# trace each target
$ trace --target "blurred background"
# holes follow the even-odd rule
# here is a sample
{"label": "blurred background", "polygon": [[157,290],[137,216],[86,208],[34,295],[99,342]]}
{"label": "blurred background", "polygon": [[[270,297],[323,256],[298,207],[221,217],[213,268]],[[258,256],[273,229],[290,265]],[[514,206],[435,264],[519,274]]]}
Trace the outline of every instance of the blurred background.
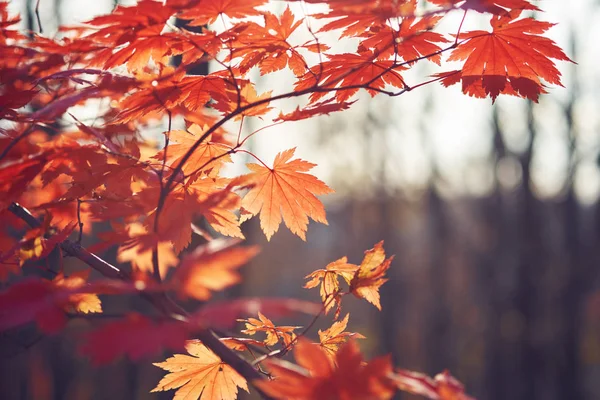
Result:
{"label": "blurred background", "polygon": [[[305,243],[282,228],[268,245],[255,220],[244,225],[248,241],[262,245],[262,253],[244,271],[245,281],[225,296],[288,296],[318,301],[318,291],[302,289],[305,275],[347,254],[352,263],[361,263],[363,252],[384,239],[386,252],[396,256],[389,271],[389,281],[382,287],[382,313],[364,302],[345,299],[343,314],[351,312],[349,329],[368,336],[360,344],[369,356],[392,353],[395,366],[435,374],[448,368],[476,398],[495,400],[600,399],[600,213],[598,198],[600,190],[600,45],[600,1],[584,0],[569,2],[542,2],[542,19],[559,23],[549,34],[577,64],[560,63],[565,88],[553,88],[536,103],[501,96],[492,107],[491,100],[476,100],[461,94],[458,87],[426,86],[399,98],[361,96],[349,112],[262,131],[251,144],[253,151],[269,163],[277,152],[298,145],[297,155],[318,165],[314,173],[337,192],[323,200],[328,211],[329,227],[311,223]],[[64,335],[38,338],[34,332],[20,331],[18,336],[4,335],[0,365],[0,399],[148,399],[171,398],[173,392],[149,394],[163,373],[148,362],[133,363],[125,360],[97,369],[76,354],[74,340],[91,323],[77,320]],[[95,2],[93,12],[81,0],[41,1],[44,30],[110,10],[114,2]],[[25,26],[38,29],[31,10],[37,1],[14,1],[14,10],[22,12]],[[287,78],[273,75],[259,83],[265,91]],[[415,77],[431,73],[427,65],[417,65]],[[298,319],[274,321],[280,323],[303,324]],[[329,319],[324,317],[320,329],[328,327]]]}

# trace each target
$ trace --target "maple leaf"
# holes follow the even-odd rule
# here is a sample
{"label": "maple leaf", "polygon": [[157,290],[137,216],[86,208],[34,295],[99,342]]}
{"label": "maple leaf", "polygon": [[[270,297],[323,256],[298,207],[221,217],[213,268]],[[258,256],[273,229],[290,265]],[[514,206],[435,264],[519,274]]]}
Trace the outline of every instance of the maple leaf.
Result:
{"label": "maple leaf", "polygon": [[450,41],[442,35],[431,31],[442,17],[436,16],[430,16],[422,18],[407,17],[403,18],[398,30],[394,30],[390,26],[385,25],[373,32],[366,32],[360,36],[366,38],[361,41],[358,50],[359,52],[372,51],[376,52],[378,60],[384,60],[396,54],[407,62],[424,57],[430,61],[440,65],[441,61],[440,47],[436,43],[446,43]]}
{"label": "maple leaf", "polygon": [[[192,111],[198,111],[205,107],[207,103],[213,100],[217,102],[227,102],[228,97],[225,93],[230,89],[230,83],[224,78],[215,74],[211,74],[206,76],[187,76],[182,79],[178,86],[181,91],[181,96],[178,101],[182,103],[188,109]],[[198,133],[193,131],[190,128],[191,133]]]}
{"label": "maple leaf", "polygon": [[85,273],[75,274],[73,279],[65,278],[61,275],[54,281],[30,278],[14,284],[0,294],[0,332],[35,320],[40,329],[47,333],[56,333],[65,325],[67,320],[65,312],[73,310],[84,312],[101,312],[99,300],[90,293],[97,288],[89,288],[84,281]]}
{"label": "maple leaf", "polygon": [[[376,31],[386,24],[389,20],[401,17],[414,15],[416,8],[416,0],[372,1],[363,1],[331,0],[326,2],[331,9],[328,13],[315,14],[315,18],[324,19],[336,18],[336,20],[327,23],[319,30],[322,32],[345,28],[340,37],[350,37],[360,35],[370,30]],[[320,3],[320,0],[306,0],[310,3]]]}
{"label": "maple leaf", "polygon": [[21,116],[17,109],[23,107],[29,103],[38,92],[33,90],[25,90],[21,91],[16,91],[0,95],[0,119],[20,120]]}
{"label": "maple leaf", "polygon": [[296,21],[294,15],[288,6],[279,18],[273,14],[267,12],[263,14],[264,20],[264,27],[256,23],[252,22],[238,25],[235,29],[236,36],[227,44],[234,49],[228,59],[242,58],[238,67],[241,73],[246,74],[253,66],[258,65],[262,76],[263,75],[280,70],[288,66],[297,77],[303,75],[307,69],[307,64],[302,55],[299,54],[295,47],[288,43],[289,36],[302,24],[303,19]]}
{"label": "maple leaf", "polygon": [[385,259],[385,252],[383,248],[383,240],[374,246],[374,248],[365,252],[365,256],[361,264],[355,273],[350,283],[350,290],[356,297],[365,299],[376,307],[381,311],[379,288],[387,281],[384,277],[394,257]]}
{"label": "maple leaf", "polygon": [[222,342],[230,348],[234,350],[242,352],[243,351],[252,351],[251,346],[262,348],[266,346],[264,342],[255,340],[254,339],[244,338],[227,337],[225,338],[220,338],[221,343]]}
{"label": "maple leaf", "polygon": [[0,5],[0,43],[5,44],[7,40],[11,39],[13,40],[24,39],[25,37],[21,34],[17,30],[9,29],[8,28],[19,23],[22,19],[18,16],[9,16],[8,10],[9,2],[2,2]]}
{"label": "maple leaf", "polygon": [[199,247],[192,252],[185,255],[175,272],[173,279],[179,289],[178,294],[182,297],[190,297],[200,300],[208,300],[211,296],[213,291],[220,291],[241,281],[241,277],[236,270],[255,256],[259,250],[257,246],[241,247],[232,247],[240,241],[232,240],[213,240],[210,244]]}
{"label": "maple leaf", "polygon": [[113,120],[113,122],[123,123],[127,123],[137,119],[160,118],[169,111],[172,115],[183,114],[181,104],[189,95],[189,93],[184,93],[179,85],[186,71],[180,70],[175,71],[172,67],[164,67],[160,69],[160,75],[153,74],[139,73],[135,80],[131,84],[132,93],[122,97],[117,105],[121,111]]}
{"label": "maple leaf", "polygon": [[256,92],[255,85],[249,82],[242,82],[238,90],[229,89],[223,93],[228,97],[215,98],[215,103],[211,104],[213,108],[220,111],[225,114],[229,114],[239,109],[246,109],[238,114],[235,119],[238,120],[245,116],[260,116],[265,114],[272,109],[268,106],[272,91],[267,91],[260,95]]}
{"label": "maple leaf", "polygon": [[168,269],[178,264],[178,260],[175,254],[172,243],[168,241],[159,240],[158,236],[152,233],[148,233],[145,227],[139,223],[133,223],[126,226],[127,236],[117,252],[117,260],[120,262],[131,262],[133,270],[149,273],[153,272],[152,252],[155,246],[158,246],[159,262],[159,270],[162,277],[166,276]]}
{"label": "maple leaf", "polygon": [[463,93],[482,98],[489,95],[494,101],[499,94],[508,94],[526,98],[537,102],[540,93],[546,93],[540,78],[551,84],[562,86],[560,79],[561,75],[551,58],[564,61],[571,61],[557,45],[550,39],[539,35],[555,24],[536,20],[532,18],[514,19],[519,13],[513,13],[507,15],[491,17],[492,32],[477,30],[460,34],[459,39],[463,40],[451,54],[448,60],[453,61],[465,60],[465,64],[459,74],[436,74],[440,77],[448,77],[441,82],[446,86],[458,82],[460,77]]}
{"label": "maple leaf", "polygon": [[354,275],[359,266],[353,264],[349,264],[347,257],[343,257],[330,263],[323,269],[317,270],[306,276],[305,279],[311,279],[303,286],[306,288],[313,288],[320,285],[320,294],[323,304],[326,305],[326,314],[336,303],[339,310],[341,298],[337,295],[340,293],[339,277],[342,277],[349,285]]}
{"label": "maple leaf", "polygon": [[[174,55],[174,42],[172,38],[161,34],[162,27],[160,30],[155,30],[156,34],[137,38],[128,45],[113,53],[112,48],[108,48],[107,53],[111,55],[102,63],[103,68],[107,69],[116,67],[122,65],[126,65],[129,71],[135,71],[140,70],[147,66],[151,58],[156,63],[168,66],[169,56]],[[102,61],[102,55],[98,55],[94,63],[97,64]]]}
{"label": "maple leaf", "polygon": [[433,379],[424,374],[406,370],[399,370],[395,373],[390,375],[390,377],[398,387],[402,391],[423,396],[433,400],[475,400],[464,392],[464,386],[447,371],[436,375]]}
{"label": "maple leaf", "polygon": [[[267,0],[202,0],[190,1],[183,0],[184,10],[180,15],[180,18],[192,20],[189,26],[200,26],[214,23],[220,15],[225,15],[231,18],[244,18],[248,16],[258,15],[261,13],[255,8],[267,3]],[[176,3],[182,0],[167,1],[168,4]]]}
{"label": "maple leaf", "polygon": [[[212,134],[197,147],[192,155],[182,167],[182,171],[187,175],[194,173],[205,172],[211,172],[211,176],[216,176],[223,164],[231,162],[231,158],[227,153],[229,149],[226,144],[218,142],[211,141]],[[206,125],[202,127],[196,124],[192,124],[186,131],[178,130],[173,130],[168,133],[169,141],[169,145],[151,158],[159,160],[163,160],[166,154],[167,160],[167,165],[177,166],[184,156],[206,131],[210,127]]]}
{"label": "maple leaf", "polygon": [[241,198],[231,190],[236,184],[237,180],[233,178],[226,187],[221,190],[216,191],[203,198],[198,205],[199,213],[203,215],[212,228],[216,231],[224,235],[236,238],[244,238],[240,228],[240,222],[233,211],[239,209],[241,202]]}
{"label": "maple leaf", "polygon": [[148,0],[141,0],[137,5],[131,6],[118,5],[111,14],[97,16],[86,23],[98,27],[103,27],[91,35],[94,40],[109,44],[118,45],[125,43],[137,32],[150,28],[162,27],[172,15],[175,12],[171,8],[158,1]]}
{"label": "maple leaf", "polygon": [[28,186],[43,169],[49,160],[55,157],[55,152],[46,152],[23,159],[13,160],[0,164],[0,191],[3,195],[0,199],[0,210],[7,208],[8,206],[26,191]]}
{"label": "maple leaf", "polygon": [[395,391],[394,383],[387,377],[392,371],[389,357],[378,358],[368,362],[364,362],[357,344],[352,340],[345,344],[336,354],[334,360],[330,359],[325,350],[301,337],[294,348],[294,354],[296,361],[305,371],[292,364],[279,360],[269,359],[264,362],[276,379],[269,381],[256,381],[255,385],[262,389],[267,394],[277,399],[304,400],[327,400],[332,399],[361,400],[390,399]]}
{"label": "maple leaf", "polygon": [[66,298],[57,294],[57,288],[51,281],[31,278],[12,285],[6,290],[0,293],[0,331],[21,325],[31,321],[35,321],[41,330],[47,333],[56,333],[65,325],[67,320],[62,307]]}
{"label": "maple leaf", "polygon": [[[203,215],[212,227],[218,232],[231,237],[244,238],[239,225],[239,221],[233,211],[238,209],[241,201],[238,195],[232,192],[229,179],[218,177],[214,178],[201,174],[198,179],[189,179],[185,184],[176,186],[167,197],[162,210],[159,233],[161,240],[168,240],[172,242],[174,250],[178,253],[188,246],[191,241],[192,230],[191,226],[196,215]],[[151,207],[156,207],[159,190],[156,186],[143,191],[141,195],[145,197],[144,201]],[[146,222],[150,230],[154,231],[155,209],[149,213]]]}
{"label": "maple leaf", "polygon": [[187,341],[186,350],[192,356],[177,354],[163,362],[153,364],[171,373],[164,376],[152,392],[177,389],[174,400],[236,400],[239,388],[248,391],[246,380],[231,367],[223,362],[220,358],[199,341]]}
{"label": "maple leaf", "polygon": [[[365,88],[370,95],[374,96],[387,85],[399,88],[405,88],[406,84],[399,72],[407,67],[395,65],[394,61],[378,60],[378,54],[374,52],[368,53],[359,54],[348,53],[328,55],[329,59],[313,67],[295,83],[295,90],[300,91],[306,90],[317,85],[322,88],[335,89],[335,97],[338,102],[346,101],[356,94],[360,88]],[[310,96],[310,101],[314,102],[327,95],[328,91],[321,90],[313,92]]]}
{"label": "maple leaf", "polygon": [[282,342],[285,347],[290,346],[291,344],[296,338],[294,330],[300,328],[297,326],[277,326],[269,319],[260,312],[258,312],[259,319],[251,318],[244,320],[238,320],[245,323],[246,329],[240,332],[250,335],[254,335],[258,332],[266,332],[266,338],[264,342],[268,347]]}
{"label": "maple leaf", "polygon": [[132,360],[138,360],[145,356],[152,355],[164,348],[176,351],[183,348],[189,332],[189,326],[180,321],[166,321],[155,323],[149,318],[137,313],[130,313],[124,319],[108,323],[85,335],[84,341],[79,350],[84,354],[89,355],[94,363],[98,365],[109,363],[119,357],[127,355]]}
{"label": "maple leaf", "polygon": [[[76,293],[69,296],[68,301],[68,305],[65,307],[65,311],[72,309],[78,312],[85,313],[102,313],[101,301],[95,293]],[[74,273],[67,277],[60,273],[52,280],[57,287],[63,287],[71,289],[76,289],[86,285],[90,270],[85,270]]]}
{"label": "maple leaf", "polygon": [[339,321],[333,323],[331,327],[323,331],[319,330],[318,332],[320,345],[330,357],[334,357],[340,346],[350,338],[360,339],[364,339],[365,337],[359,333],[345,332],[349,318],[349,314],[347,314],[345,318]]}
{"label": "maple leaf", "polygon": [[74,229],[77,223],[73,222],[68,223],[62,230],[57,231],[55,228],[50,226],[52,216],[47,216],[40,227],[29,230],[21,240],[18,253],[21,267],[27,261],[32,261],[41,259],[46,257],[62,242],[69,236]]}
{"label": "maple leaf", "polygon": [[294,156],[295,148],[278,154],[275,158],[272,169],[256,164],[246,164],[252,172],[245,176],[248,182],[255,186],[243,197],[241,206],[243,210],[255,216],[260,212],[260,225],[268,241],[277,230],[282,219],[291,232],[306,240],[305,233],[309,222],[308,216],[317,222],[327,224],[323,204],[314,196],[333,192],[329,187],[312,175],[304,173],[316,165],[300,159],[289,160]]}
{"label": "maple leaf", "polygon": [[84,37],[96,46],[91,52],[93,56],[89,61],[91,65],[98,65],[105,69],[126,65],[130,71],[140,70],[147,66],[151,58],[157,63],[164,65],[168,63],[168,55],[174,54],[173,38],[166,35],[161,34],[165,24],[175,11],[161,2],[144,0],[133,6],[117,6],[112,14],[99,16],[87,22],[95,31]]}

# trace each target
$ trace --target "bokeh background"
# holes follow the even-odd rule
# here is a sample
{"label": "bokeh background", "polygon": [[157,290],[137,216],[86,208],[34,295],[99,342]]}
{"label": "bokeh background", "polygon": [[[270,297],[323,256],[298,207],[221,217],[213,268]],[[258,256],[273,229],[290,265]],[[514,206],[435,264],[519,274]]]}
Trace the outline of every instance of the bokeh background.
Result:
{"label": "bokeh background", "polygon": [[[549,33],[577,64],[560,64],[565,88],[551,88],[538,104],[519,99],[477,100],[462,95],[457,87],[426,86],[399,98],[361,96],[350,112],[263,131],[251,144],[251,150],[268,162],[280,151],[298,145],[297,155],[319,165],[314,172],[338,192],[324,199],[330,226],[310,225],[306,243],[281,228],[268,245],[255,220],[245,224],[248,241],[261,245],[264,251],[244,270],[245,282],[223,296],[287,296],[318,301],[317,292],[302,289],[304,275],[342,256],[358,264],[364,251],[383,239],[387,253],[397,255],[382,290],[382,312],[363,302],[349,300],[344,307],[351,315],[349,329],[366,335],[360,346],[371,356],[390,352],[397,366],[433,374],[449,369],[476,398],[494,400],[573,400],[600,399],[600,212],[598,198],[600,187],[600,45],[600,1],[583,0],[567,2],[545,1],[538,3],[546,12],[536,16],[559,24]],[[123,359],[107,367],[95,368],[75,353],[76,338],[96,321],[74,321],[63,335],[43,338],[30,328],[1,335],[0,399],[169,399],[173,394],[148,394],[163,372],[148,362],[133,363]],[[86,20],[115,6],[113,1],[41,0],[40,9],[45,31],[51,31],[61,24]],[[37,30],[33,9],[37,0],[10,2],[24,16],[23,26]],[[263,90],[286,83],[286,76],[276,74],[259,82]],[[136,299],[112,307],[144,309]],[[418,65],[415,74],[426,77],[430,67]],[[253,120],[248,129],[257,129],[261,122]]]}

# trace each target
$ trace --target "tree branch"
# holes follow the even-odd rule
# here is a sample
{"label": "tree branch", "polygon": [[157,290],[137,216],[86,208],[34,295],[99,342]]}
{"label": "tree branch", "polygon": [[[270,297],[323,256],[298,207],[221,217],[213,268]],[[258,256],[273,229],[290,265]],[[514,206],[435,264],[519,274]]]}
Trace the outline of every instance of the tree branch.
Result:
{"label": "tree branch", "polygon": [[[243,377],[251,384],[255,380],[266,378],[247,361],[239,356],[220,341],[218,337],[209,329],[202,329],[196,332],[197,338],[206,346]],[[80,260],[109,278],[131,281],[129,275],[86,249],[79,244],[66,239],[60,244],[60,248],[67,254]],[[163,293],[147,293],[141,292],[141,296],[167,317],[179,320],[187,320],[188,312]],[[15,215],[20,218],[33,228],[40,227],[42,223],[25,208],[17,203],[12,203],[7,209]],[[255,388],[265,400],[273,399],[259,389]]]}

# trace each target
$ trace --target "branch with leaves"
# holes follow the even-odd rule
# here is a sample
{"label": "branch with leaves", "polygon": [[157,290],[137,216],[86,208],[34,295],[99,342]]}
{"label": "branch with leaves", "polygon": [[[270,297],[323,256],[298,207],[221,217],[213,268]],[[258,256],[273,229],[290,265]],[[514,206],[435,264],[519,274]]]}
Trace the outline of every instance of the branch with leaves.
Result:
{"label": "branch with leaves", "polygon": [[[176,397],[207,399],[236,399],[239,390],[253,386],[264,398],[327,399],[334,398],[389,399],[398,389],[433,399],[468,399],[461,384],[445,371],[434,378],[393,367],[386,356],[365,363],[355,340],[364,336],[347,330],[349,314],[340,319],[344,297],[351,294],[380,308],[379,292],[394,257],[386,257],[382,241],[366,252],[360,265],[350,264],[345,256],[308,275],[307,289],[319,287],[320,304],[288,299],[237,299],[222,303],[210,301],[214,294],[242,281],[238,270],[259,252],[255,246],[240,246],[243,222],[256,216],[268,241],[283,224],[304,241],[310,220],[327,224],[326,213],[319,197],[334,191],[310,172],[315,165],[295,156],[295,148],[281,151],[271,165],[246,147],[262,130],[350,109],[359,90],[374,95],[398,96],[438,82],[447,87],[460,82],[463,94],[495,100],[501,93],[537,101],[550,85],[562,85],[554,60],[571,61],[544,33],[553,25],[527,16],[538,8],[526,0],[429,1],[361,2],[311,0],[275,2],[284,9],[277,14],[268,0],[175,0],[161,1],[143,0],[132,6],[117,6],[110,14],[98,16],[79,26],[61,27],[62,40],[17,29],[19,17],[8,14],[8,3],[0,2],[1,35],[0,132],[0,280],[9,283],[0,294],[0,331],[35,323],[44,334],[60,332],[72,317],[103,313],[102,297],[134,294],[151,302],[154,312],[117,314],[85,335],[79,349],[99,365],[123,356],[136,360],[150,357],[162,349],[185,351],[155,365],[168,372],[153,391],[177,389]],[[254,70],[262,76],[285,70],[291,78],[291,86],[258,94]],[[257,160],[246,165],[248,173],[231,178],[221,173],[241,152]],[[276,325],[274,317],[305,312],[313,317],[306,327]],[[439,69],[432,75],[408,83],[406,71],[425,61]],[[489,16],[490,30],[463,31],[464,23],[474,13]],[[308,338],[315,323],[335,309],[330,328],[319,332],[315,344]],[[212,62],[216,70],[205,76],[187,75],[188,70],[203,62]],[[81,245],[100,222],[111,230],[96,234],[92,252]],[[97,107],[98,111],[92,121],[75,115],[75,106]],[[119,268],[95,254],[116,246]],[[451,32],[442,31],[440,21],[456,13],[460,21]],[[203,301],[199,308],[188,313],[173,299]],[[245,134],[244,120],[262,119],[266,126]],[[52,274],[52,279],[24,275],[30,265]],[[72,272],[64,267],[63,257],[75,257],[84,264]],[[147,139],[149,131],[164,130],[164,146]],[[276,107],[290,98],[303,102],[291,111]],[[170,24],[173,16],[190,22],[181,28]],[[444,61],[460,62],[460,69],[445,70]],[[298,364],[281,360],[292,351]],[[90,280],[90,267],[104,276]],[[191,250],[192,236],[204,243]],[[176,56],[182,60],[176,68],[169,61]],[[339,43],[348,40],[347,50],[341,52]],[[235,334],[236,323],[246,326]]]}

